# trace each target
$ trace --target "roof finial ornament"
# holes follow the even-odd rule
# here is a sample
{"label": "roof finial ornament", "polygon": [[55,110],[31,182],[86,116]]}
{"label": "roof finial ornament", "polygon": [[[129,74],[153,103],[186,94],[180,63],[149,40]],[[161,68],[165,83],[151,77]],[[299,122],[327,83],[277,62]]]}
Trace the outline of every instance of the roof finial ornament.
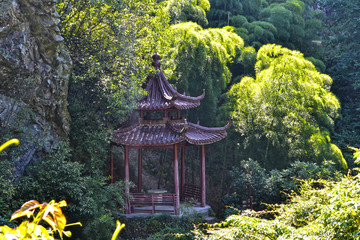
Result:
{"label": "roof finial ornament", "polygon": [[157,69],[159,69],[161,65],[160,61],[159,61],[161,58],[159,54],[157,53],[156,53],[152,56],[153,60],[152,65],[153,66]]}

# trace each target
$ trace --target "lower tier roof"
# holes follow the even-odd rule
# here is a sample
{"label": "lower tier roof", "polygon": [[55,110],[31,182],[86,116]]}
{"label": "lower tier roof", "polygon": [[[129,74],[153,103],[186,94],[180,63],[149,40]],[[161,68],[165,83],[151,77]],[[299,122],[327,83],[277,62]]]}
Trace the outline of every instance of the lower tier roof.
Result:
{"label": "lower tier roof", "polygon": [[211,128],[203,127],[197,124],[189,123],[185,120],[171,120],[167,118],[159,120],[144,120],[140,118],[131,122],[127,122],[114,131],[111,141],[118,144],[132,146],[142,146],[146,147],[153,146],[165,146],[186,141],[192,144],[201,145],[210,144],[224,139],[227,135],[226,131],[230,124],[219,128]]}

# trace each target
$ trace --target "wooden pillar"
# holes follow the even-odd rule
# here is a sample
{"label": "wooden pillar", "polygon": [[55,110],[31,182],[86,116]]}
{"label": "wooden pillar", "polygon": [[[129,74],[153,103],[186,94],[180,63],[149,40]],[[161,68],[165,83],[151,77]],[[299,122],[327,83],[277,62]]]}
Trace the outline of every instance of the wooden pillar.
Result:
{"label": "wooden pillar", "polygon": [[125,189],[125,193],[129,193],[129,151],[128,146],[124,146],[124,173]]}
{"label": "wooden pillar", "polygon": [[205,145],[201,145],[201,207],[205,207],[206,203],[206,188],[205,167]]}
{"label": "wooden pillar", "polygon": [[110,144],[110,171],[111,179],[111,183],[114,183],[114,165],[113,150],[113,144]]}
{"label": "wooden pillar", "polygon": [[[124,146],[124,172],[125,190],[125,195],[128,196],[129,194],[129,151],[128,146]],[[128,214],[130,213],[130,206],[128,200],[127,198],[126,205],[125,213]]]}
{"label": "wooden pillar", "polygon": [[185,195],[184,194],[185,182],[185,146],[181,148],[181,196]]}
{"label": "wooden pillar", "polygon": [[178,210],[180,205],[179,186],[179,179],[178,162],[178,147],[176,143],[174,146],[174,153],[173,151],[174,157],[174,192],[176,195],[176,214],[178,214]]}
{"label": "wooden pillar", "polygon": [[138,149],[138,188],[138,192],[141,192],[142,190],[142,149]]}

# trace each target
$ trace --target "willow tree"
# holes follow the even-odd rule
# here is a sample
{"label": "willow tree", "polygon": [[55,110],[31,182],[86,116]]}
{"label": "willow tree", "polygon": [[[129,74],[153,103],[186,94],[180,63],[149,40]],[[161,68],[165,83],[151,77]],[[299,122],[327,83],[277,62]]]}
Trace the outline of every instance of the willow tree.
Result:
{"label": "willow tree", "polygon": [[340,106],[339,101],[330,91],[332,80],[328,75],[320,74],[312,63],[304,58],[302,53],[290,50],[280,46],[273,45],[265,45],[259,49],[257,56],[257,62],[255,66],[256,78],[244,77],[240,83],[234,85],[229,92],[229,96],[232,102],[232,116],[235,128],[244,138],[243,144],[249,156],[260,161],[268,168],[283,167],[292,161],[298,160],[303,161],[311,161],[321,163],[325,160],[340,164],[344,168],[348,167],[339,148],[330,142],[330,134],[334,125],[334,119],[338,117]]}
{"label": "willow tree", "polygon": [[200,26],[194,23],[189,22],[187,23],[182,23],[171,26],[169,34],[170,38],[169,43],[170,49],[165,59],[167,75],[179,91],[185,91],[187,95],[196,96],[201,95],[204,88],[206,92],[205,98],[201,103],[200,107],[194,111],[199,111],[196,115],[204,124],[213,125],[217,123],[213,121],[216,118],[219,98],[230,81],[231,75],[227,64],[232,61],[236,54],[243,46],[243,40],[229,28],[217,29],[204,29]]}

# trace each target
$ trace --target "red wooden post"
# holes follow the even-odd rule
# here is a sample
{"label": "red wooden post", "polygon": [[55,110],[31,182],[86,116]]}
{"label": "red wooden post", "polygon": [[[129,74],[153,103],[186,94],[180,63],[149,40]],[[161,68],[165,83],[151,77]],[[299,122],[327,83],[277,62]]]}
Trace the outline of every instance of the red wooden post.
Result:
{"label": "red wooden post", "polygon": [[205,207],[206,203],[206,186],[205,181],[206,183],[205,172],[205,145],[201,145],[201,207]]}
{"label": "red wooden post", "polygon": [[110,144],[110,165],[111,179],[111,183],[114,183],[114,166],[113,151],[113,144]]}
{"label": "red wooden post", "polygon": [[184,194],[185,180],[185,147],[182,147],[181,150],[181,196],[185,195]]}
{"label": "red wooden post", "polygon": [[141,192],[142,188],[142,149],[138,149],[138,192]]}
{"label": "red wooden post", "polygon": [[178,209],[180,205],[179,187],[179,179],[178,162],[178,148],[177,144],[174,144],[174,153],[173,151],[174,157],[174,192],[176,196],[176,214],[178,214]]}
{"label": "red wooden post", "polygon": [[[128,195],[129,193],[129,151],[128,146],[125,145],[124,148],[124,171],[125,189],[125,194]],[[130,208],[129,204],[126,204],[126,214],[129,214],[130,212]]]}
{"label": "red wooden post", "polygon": [[128,146],[125,146],[124,149],[124,172],[125,188],[125,192],[128,193],[129,193],[129,183],[128,185],[129,179],[129,151]]}

